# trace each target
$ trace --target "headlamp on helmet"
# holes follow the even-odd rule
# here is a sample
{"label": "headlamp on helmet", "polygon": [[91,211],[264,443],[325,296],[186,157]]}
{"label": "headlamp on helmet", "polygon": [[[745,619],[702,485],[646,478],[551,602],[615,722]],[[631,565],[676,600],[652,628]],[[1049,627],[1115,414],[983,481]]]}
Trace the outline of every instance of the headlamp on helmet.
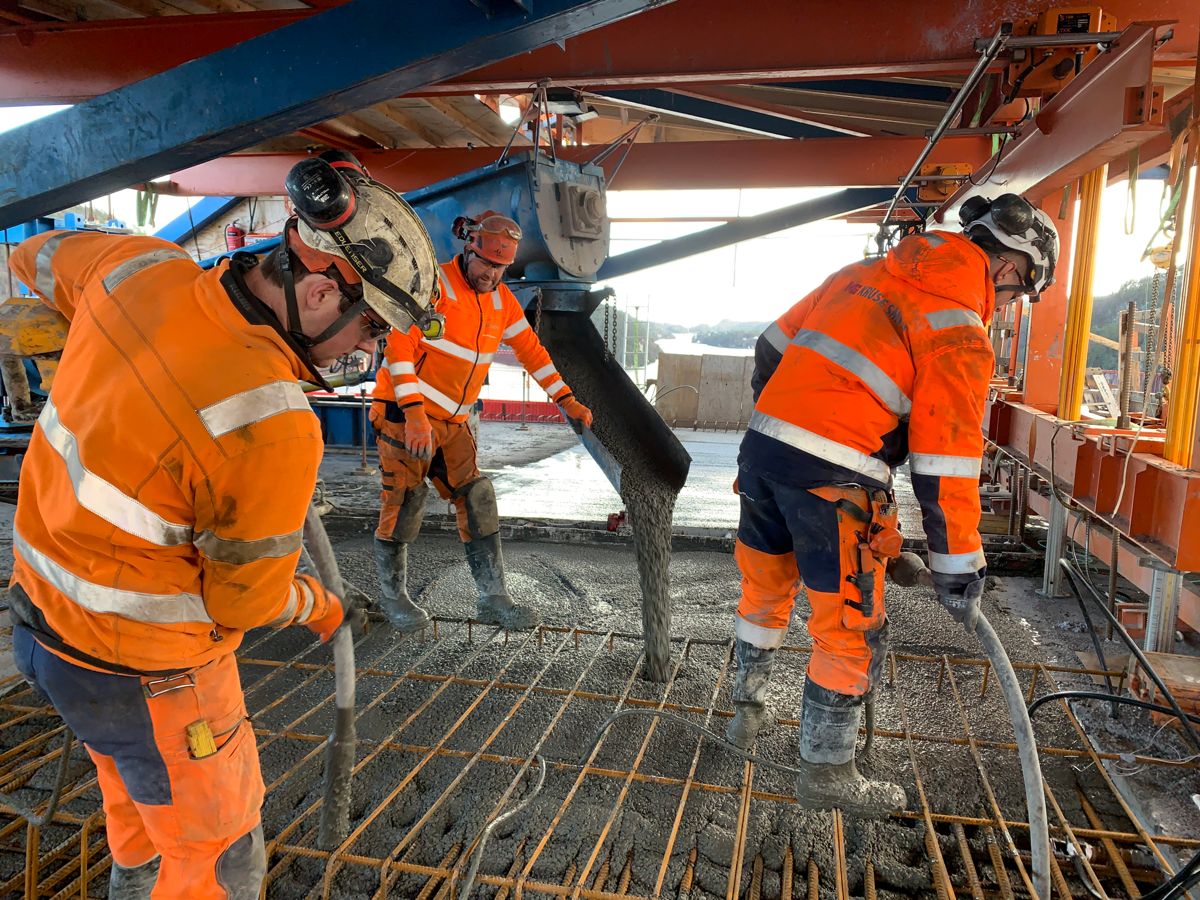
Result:
{"label": "headlamp on helmet", "polygon": [[1031,299],[1036,300],[1041,291],[1053,284],[1059,250],[1057,230],[1049,216],[1017,194],[1007,193],[992,200],[979,196],[973,196],[964,201],[959,210],[959,217],[964,233],[970,238],[988,238],[1006,248],[1022,253],[1031,263],[1025,281],[1025,288]]}

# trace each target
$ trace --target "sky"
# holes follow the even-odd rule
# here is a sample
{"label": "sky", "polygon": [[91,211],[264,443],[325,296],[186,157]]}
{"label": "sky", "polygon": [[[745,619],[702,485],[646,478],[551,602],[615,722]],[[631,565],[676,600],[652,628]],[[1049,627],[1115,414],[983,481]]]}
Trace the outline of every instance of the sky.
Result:
{"label": "sky", "polygon": [[[692,327],[724,320],[755,322],[772,320],[837,269],[862,258],[875,231],[871,226],[825,221],[755,239],[613,280],[619,303],[644,319]],[[1149,274],[1152,267],[1139,259],[1158,223],[1162,182],[1140,180],[1132,210],[1132,235],[1125,234],[1129,209],[1126,184],[1111,185],[1104,194],[1094,289],[1096,297],[1111,293],[1127,281]],[[827,192],[812,188],[673,191],[609,191],[608,214],[617,219],[749,216],[801,202]],[[611,256],[722,223],[613,222],[610,235]],[[122,191],[94,202],[105,215],[111,205],[114,216],[132,226],[136,220],[135,191]],[[28,123],[62,107],[0,107],[0,132]],[[184,212],[198,198],[160,197],[155,221],[158,228]]]}

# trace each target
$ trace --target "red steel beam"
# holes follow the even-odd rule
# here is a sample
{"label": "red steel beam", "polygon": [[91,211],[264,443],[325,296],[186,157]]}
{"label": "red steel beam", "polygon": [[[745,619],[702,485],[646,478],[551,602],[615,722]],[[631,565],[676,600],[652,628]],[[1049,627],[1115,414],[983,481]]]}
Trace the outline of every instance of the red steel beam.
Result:
{"label": "red steel beam", "polygon": [[[881,0],[836,4],[795,3],[791,0],[753,0],[737,4],[722,0],[687,0],[565,42],[565,48],[551,47],[494,64],[423,92],[456,94],[525,90],[542,77],[578,87],[677,86],[686,83],[753,82],[956,73],[967,71],[975,62],[974,38],[992,35],[1001,21],[1026,19],[1031,11],[1027,0],[998,0],[992,3],[964,3],[959,0],[924,0],[917,15],[910,4]],[[316,10],[283,11],[13,27],[0,32],[0,104],[73,102],[102,93],[308,15]],[[1162,49],[1161,60],[1183,64],[1193,60],[1199,31],[1193,0],[1110,0],[1103,8],[1121,23],[1178,19],[1173,38]]]}
{"label": "red steel beam", "polygon": [[1001,191],[1027,194],[1031,199],[1041,200],[1055,190],[1161,134],[1163,127],[1163,103],[1152,99],[1155,27],[1135,24],[1125,31],[1106,55],[1093,62],[1034,117],[981,171],[989,173],[977,183],[967,182],[936,213],[939,222],[970,196],[983,194],[991,197]]}
{"label": "red steel beam", "polygon": [[[805,140],[749,140],[635,144],[621,168],[613,187],[623,189],[896,186],[926,142],[922,138],[828,138]],[[186,195],[246,196],[280,194],[285,173],[304,153],[232,155],[173,174],[168,191]],[[495,162],[497,149],[434,149],[365,151],[358,154],[374,176],[398,191],[409,191]],[[940,141],[930,160],[934,162],[966,162],[977,166],[990,151],[990,141],[979,137],[954,137]],[[599,147],[560,149],[559,156],[582,161],[593,157]]]}

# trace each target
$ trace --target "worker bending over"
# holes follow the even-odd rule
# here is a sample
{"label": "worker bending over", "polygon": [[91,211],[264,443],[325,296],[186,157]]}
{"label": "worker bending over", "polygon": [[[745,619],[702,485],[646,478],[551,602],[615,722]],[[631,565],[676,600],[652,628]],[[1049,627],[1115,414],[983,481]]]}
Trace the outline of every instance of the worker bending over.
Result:
{"label": "worker bending over", "polygon": [[802,701],[797,799],[806,806],[880,817],[905,806],[904,790],[894,784],[861,778],[853,758],[863,699],[878,681],[886,651],[888,627],[883,584],[886,563],[901,552],[891,471],[909,458],[913,488],[922,510],[934,587],[941,604],[973,633],[987,568],[978,531],[983,409],[994,360],[986,328],[996,304],[1038,293],[1052,282],[1058,251],[1057,232],[1048,216],[1017,195],[1006,194],[993,201],[967,200],[960,213],[964,234],[939,231],[907,237],[882,258],[844,267],[784,314],[758,338],[752,385],[756,403],[739,454],[740,521],[734,556],[742,574],[742,593],[735,621],[737,671],[728,739],[748,749],[764,719],[764,700],[775,651],[784,641],[801,577],[812,608],[808,628],[813,644]]}
{"label": "worker bending over", "polygon": [[62,363],[23,460],[14,531],[14,573],[10,593],[15,661],[22,674],[45,694],[85,746],[96,766],[112,859],[111,898],[230,898],[256,900],[266,866],[260,814],[264,785],[234,655],[247,629],[302,624],[326,640],[343,621],[343,603],[312,577],[296,572],[306,511],[310,505],[323,446],[320,425],[308,406],[300,381],[322,381],[316,369],[357,348],[370,350],[390,325],[406,329],[433,292],[436,260],[420,221],[393,192],[348,168],[349,180],[323,160],[309,159],[289,174],[288,189],[300,213],[339,200],[346,206],[338,232],[373,250],[374,267],[367,283],[327,233],[290,219],[281,246],[262,261],[245,253],[204,272],[180,247],[157,238],[55,230],[25,241],[10,257],[13,273],[72,320]]}
{"label": "worker bending over", "polygon": [[540,621],[537,612],[514,604],[506,587],[495,492],[489,479],[478,469],[476,445],[466,421],[501,342],[511,346],[520,362],[573,423],[591,426],[592,413],[573,396],[525,316],[513,293],[502,281],[508,265],[514,261],[522,234],[515,220],[488,211],[476,220],[461,217],[454,222],[455,235],[466,242],[463,252],[441,266],[439,313],[445,317],[445,333],[440,339],[428,340],[416,329],[394,331],[388,339],[375,390],[371,418],[377,432],[383,479],[380,520],[375,535],[375,554],[384,609],[397,630],[416,631],[429,623],[429,615],[409,598],[406,585],[407,545],[417,537],[424,512],[429,478],[441,497],[455,503],[459,533],[478,592],[477,619],[512,629],[529,629]]}

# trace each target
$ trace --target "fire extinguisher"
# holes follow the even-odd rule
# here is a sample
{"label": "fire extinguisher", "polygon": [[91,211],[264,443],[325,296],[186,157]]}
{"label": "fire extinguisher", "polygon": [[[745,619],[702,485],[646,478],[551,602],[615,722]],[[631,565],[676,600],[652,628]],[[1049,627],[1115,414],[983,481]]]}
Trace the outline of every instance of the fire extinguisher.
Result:
{"label": "fire extinguisher", "polygon": [[228,252],[245,247],[245,240],[246,232],[238,224],[238,220],[235,220],[226,227],[225,232],[226,245]]}

